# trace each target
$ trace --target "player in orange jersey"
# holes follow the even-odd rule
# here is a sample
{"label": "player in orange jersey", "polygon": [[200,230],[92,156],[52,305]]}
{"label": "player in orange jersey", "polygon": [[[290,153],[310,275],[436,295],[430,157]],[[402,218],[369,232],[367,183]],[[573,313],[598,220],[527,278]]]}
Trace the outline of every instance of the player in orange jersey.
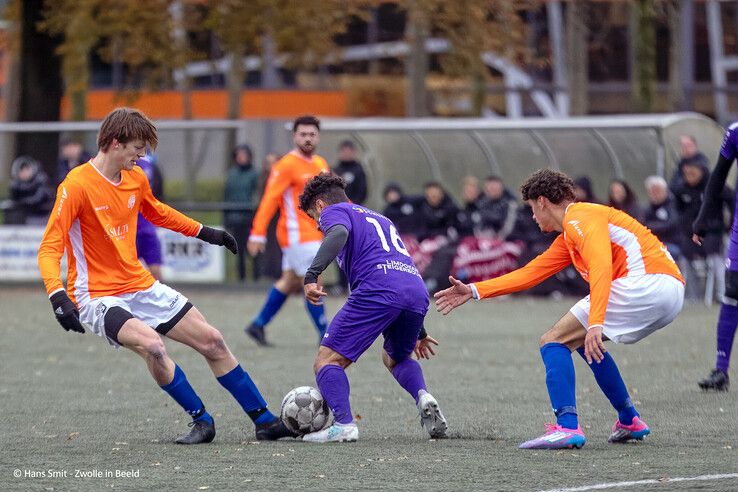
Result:
{"label": "player in orange jersey", "polygon": [[619,414],[608,442],[624,442],[645,437],[650,431],[637,413],[613,359],[605,350],[603,340],[626,343],[634,343],[670,323],[681,310],[684,296],[684,282],[678,268],[665,247],[648,229],[626,214],[606,206],[583,202],[575,204],[574,183],[563,173],[547,169],[532,174],[521,187],[523,199],[532,207],[534,218],[543,232],[561,232],[547,250],[522,268],[497,278],[467,285],[450,276],[452,287],[435,294],[437,309],[445,315],[469,300],[493,297],[526,289],[536,285],[572,263],[590,286],[590,295],[581,300],[540,338],[540,350],[546,370],[546,384],[558,424],[547,424],[547,432],[540,437],[521,444],[521,448],[550,449],[580,447],[586,442],[578,422],[576,408],[574,367],[570,352],[576,349],[590,366],[598,384]]}
{"label": "player in orange jersey", "polygon": [[[256,439],[275,439],[293,434],[270,411],[249,375],[243,370],[226,345],[222,336],[183,295],[154,279],[137,258],[136,235],[139,210],[152,223],[238,252],[236,243],[231,234],[202,225],[160,202],[154,197],[145,174],[135,163],[144,156],[147,145],[155,149],[158,141],[156,128],[147,117],[135,109],[119,108],[110,113],[102,123],[98,137],[99,153],[88,162],[73,169],[59,186],[55,205],[48,222],[38,254],[39,267],[57,320],[65,330],[84,333],[86,327],[116,347],[124,346],[143,358],[153,378],[193,419],[190,432],[178,438],[176,443],[193,444],[212,441],[215,436],[214,422],[178,365],[168,356],[162,336],[183,343],[202,354],[219,382],[231,393],[256,425]],[[60,279],[60,261],[66,249],[68,260],[68,284],[66,292]]]}
{"label": "player in orange jersey", "polygon": [[[247,245],[249,253],[254,256],[264,251],[268,226],[276,211],[280,212],[277,228],[277,238],[283,254],[282,274],[269,292],[262,308],[253,321],[245,328],[245,332],[261,346],[270,345],[265,338],[265,327],[281,308],[290,294],[303,294],[303,279],[321,243],[323,237],[314,220],[299,208],[299,198],[308,180],[317,174],[331,172],[326,161],[315,153],[319,140],[320,122],[313,116],[300,116],[293,123],[293,135],[294,149],[279,160],[272,168],[261,202],[256,212]],[[321,340],[327,327],[327,321],[323,305],[314,305],[305,300],[305,307],[314,323]]]}

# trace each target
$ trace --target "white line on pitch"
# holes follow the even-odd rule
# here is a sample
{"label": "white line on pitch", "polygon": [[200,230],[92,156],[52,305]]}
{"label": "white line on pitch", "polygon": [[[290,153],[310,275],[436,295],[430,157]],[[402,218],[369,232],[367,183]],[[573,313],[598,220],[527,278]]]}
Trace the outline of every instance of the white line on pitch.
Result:
{"label": "white line on pitch", "polygon": [[678,482],[703,481],[734,479],[738,479],[738,473],[732,473],[728,474],[722,474],[704,475],[692,477],[673,477],[675,478],[666,477],[662,479],[649,479],[634,481],[614,482],[567,488],[550,489],[542,492],[582,492],[594,490],[600,490],[612,488],[620,488],[631,487],[639,485],[656,484],[662,484]]}

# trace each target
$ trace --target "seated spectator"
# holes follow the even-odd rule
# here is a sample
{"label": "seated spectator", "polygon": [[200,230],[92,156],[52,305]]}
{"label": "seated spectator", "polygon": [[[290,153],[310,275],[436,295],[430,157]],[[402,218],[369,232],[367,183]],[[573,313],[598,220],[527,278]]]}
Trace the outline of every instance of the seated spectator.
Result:
{"label": "seated spectator", "polygon": [[575,198],[577,202],[599,203],[599,200],[595,196],[593,192],[590,178],[586,176],[580,176],[574,180],[575,188],[574,187]]}
{"label": "seated spectator", "polygon": [[672,198],[669,192],[668,185],[665,179],[659,176],[649,176],[644,183],[650,205],[644,211],[642,223],[652,231],[664,244],[675,260],[679,259],[681,255],[679,228],[679,218]]}
{"label": "seated spectator", "polygon": [[12,210],[6,214],[6,223],[11,224],[45,225],[50,211],[53,205],[53,194],[48,177],[41,167],[39,162],[28,156],[20,156],[13,161],[11,168],[10,199],[12,203]]}
{"label": "seated spectator", "polygon": [[386,205],[382,213],[394,223],[401,234],[417,235],[420,231],[420,219],[418,209],[423,197],[410,196],[412,197],[405,196],[402,189],[399,184],[391,182],[385,186],[383,195]]}
{"label": "seated spectator", "polygon": [[74,139],[66,137],[61,140],[60,149],[60,156],[57,165],[57,177],[56,175],[57,185],[61,183],[71,169],[79,165],[88,161],[92,158],[91,154],[84,150],[82,143]]}
{"label": "seated spectator", "polygon": [[460,236],[462,237],[474,235],[476,230],[481,226],[481,215],[479,211],[479,201],[482,195],[479,180],[473,176],[466,176],[463,181],[462,196],[464,208],[460,210],[457,216],[457,229]]}
{"label": "seated spectator", "polygon": [[680,143],[680,159],[678,163],[677,168],[669,184],[669,188],[673,190],[683,179],[683,166],[689,161],[696,161],[702,167],[709,170],[709,162],[706,156],[699,149],[695,137],[690,135],[682,135],[679,137]]}
{"label": "seated spectator", "polygon": [[345,191],[347,196],[353,203],[361,205],[364,203],[367,197],[367,179],[362,165],[357,159],[357,154],[355,144],[350,140],[343,140],[338,147],[338,153],[339,161],[337,165],[333,170],[335,174],[343,178],[347,185]]}
{"label": "seated spectator", "polygon": [[610,182],[609,188],[608,205],[616,209],[624,212],[639,221],[641,217],[641,210],[636,197],[629,185],[624,181],[619,179],[615,179]]}
{"label": "seated spectator", "polygon": [[479,201],[479,212],[481,216],[481,227],[484,234],[490,235],[502,240],[505,240],[513,230],[517,219],[517,211],[519,207],[517,200],[511,191],[505,187],[501,178],[496,176],[488,176],[484,182],[484,194]]}
{"label": "seated spectator", "polygon": [[418,235],[419,241],[437,236],[444,236],[454,241],[458,236],[456,229],[456,217],[459,209],[440,184],[436,182],[427,182],[424,187],[424,200],[422,201],[418,210],[421,227],[421,231]]}

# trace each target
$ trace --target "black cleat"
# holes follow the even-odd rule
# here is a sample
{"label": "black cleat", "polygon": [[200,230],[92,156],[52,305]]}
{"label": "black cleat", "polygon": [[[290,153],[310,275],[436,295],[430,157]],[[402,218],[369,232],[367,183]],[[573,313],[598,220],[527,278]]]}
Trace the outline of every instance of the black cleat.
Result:
{"label": "black cleat", "polygon": [[269,423],[255,424],[255,434],[257,440],[277,440],[281,438],[288,437],[296,438],[299,435],[288,429],[279,417]]}
{"label": "black cleat", "polygon": [[245,333],[250,337],[260,346],[266,347],[270,347],[273,345],[266,340],[264,327],[259,326],[254,323],[252,323],[244,329]]}
{"label": "black cleat", "polygon": [[726,373],[719,369],[715,368],[710,373],[708,377],[698,382],[699,387],[704,390],[728,391],[729,387],[729,377]]}
{"label": "black cleat", "polygon": [[175,441],[178,444],[193,444],[208,443],[212,442],[216,434],[214,422],[208,422],[204,420],[194,420],[187,425],[191,427],[190,432],[177,438]]}

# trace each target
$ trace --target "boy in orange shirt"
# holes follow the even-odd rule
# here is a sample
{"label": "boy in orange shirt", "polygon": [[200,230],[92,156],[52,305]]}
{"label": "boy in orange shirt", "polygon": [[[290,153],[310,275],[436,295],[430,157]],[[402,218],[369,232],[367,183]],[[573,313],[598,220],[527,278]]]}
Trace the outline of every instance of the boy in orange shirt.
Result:
{"label": "boy in orange shirt", "polygon": [[[102,123],[98,137],[99,152],[90,161],[74,168],[59,186],[55,205],[47,224],[38,255],[39,268],[57,320],[65,330],[84,333],[86,327],[115,346],[128,348],[143,358],[153,378],[193,419],[190,432],[175,441],[181,444],[211,443],[215,436],[214,422],[178,365],[168,356],[162,337],[167,337],[191,347],[203,355],[220,384],[230,392],[255,424],[257,439],[274,439],[294,435],[268,409],[256,386],[231,353],[221,335],[183,295],[154,279],[137,258],[136,235],[139,210],[153,224],[238,252],[236,243],[231,234],[202,225],[157,200],[153,195],[146,175],[135,163],[144,156],[147,145],[155,149],[158,142],[156,128],[144,114],[132,108],[118,108],[110,113]],[[66,292],[60,278],[60,261],[66,249],[68,260],[68,284]]]}
{"label": "boy in orange shirt", "polygon": [[590,295],[581,300],[540,339],[540,351],[546,370],[546,383],[557,421],[556,425],[548,424],[544,435],[521,444],[520,448],[549,449],[582,447],[586,440],[579,425],[576,408],[574,367],[570,352],[576,349],[590,366],[598,384],[619,414],[608,442],[623,442],[643,439],[650,431],[635,409],[614,360],[605,350],[603,340],[626,343],[634,343],[670,323],[681,310],[684,296],[684,280],[666,248],[648,229],[626,214],[610,207],[585,202],[575,203],[574,182],[561,172],[545,169],[532,174],[521,187],[523,198],[532,208],[534,218],[543,232],[562,232],[546,251],[521,268],[501,277],[467,285],[450,276],[452,287],[435,294],[437,309],[444,315],[471,299],[489,298],[531,288],[572,263],[590,286]]}
{"label": "boy in orange shirt", "polygon": [[[265,327],[281,308],[290,294],[302,294],[303,279],[321,243],[323,236],[314,220],[299,208],[299,199],[307,181],[317,174],[331,172],[325,159],[314,153],[319,142],[320,122],[313,116],[300,116],[293,123],[293,140],[296,147],[273,165],[262,199],[254,218],[251,232],[247,244],[248,251],[253,256],[263,252],[266,244],[266,231],[273,216],[278,209],[280,214],[277,226],[277,238],[283,254],[282,263],[282,274],[267,295],[265,303],[255,319],[246,327],[245,332],[260,345],[268,346],[265,335]],[[318,306],[305,301],[305,306],[316,328],[321,340],[327,328],[327,320],[323,305]]]}

